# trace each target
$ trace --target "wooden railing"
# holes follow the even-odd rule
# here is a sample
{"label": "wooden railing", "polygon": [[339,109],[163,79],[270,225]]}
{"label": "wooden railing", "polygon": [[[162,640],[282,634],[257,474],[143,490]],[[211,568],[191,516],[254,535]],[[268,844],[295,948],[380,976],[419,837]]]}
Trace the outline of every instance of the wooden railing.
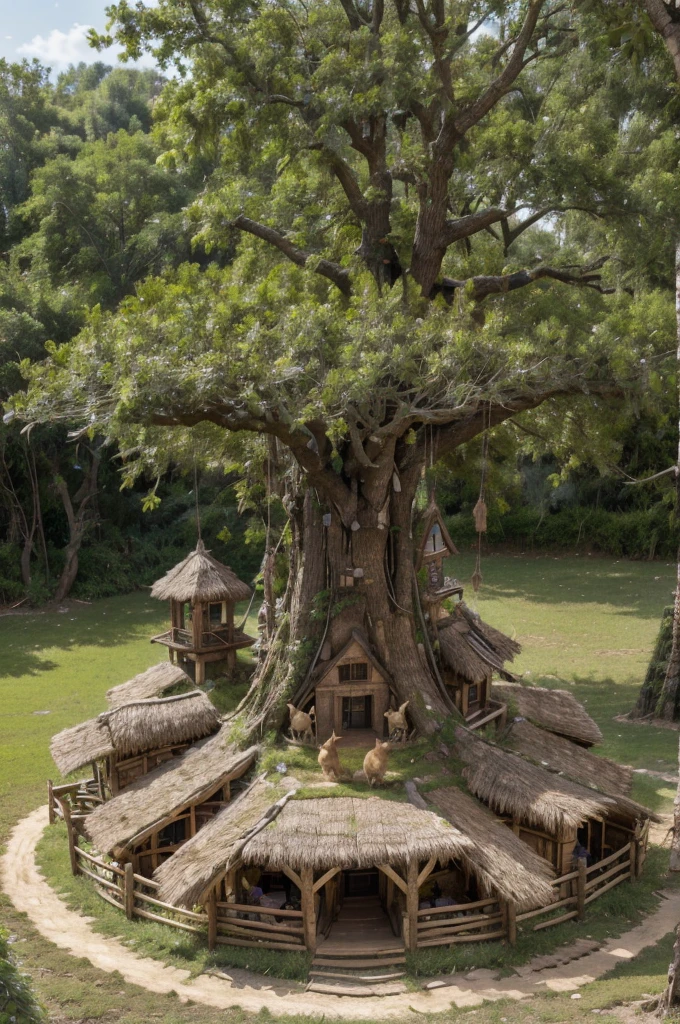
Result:
{"label": "wooden railing", "polygon": [[71,820],[75,822],[80,821],[105,800],[100,794],[98,783],[94,778],[73,783],[54,786],[52,782],[48,779],[48,813],[50,823],[64,818],[63,805],[66,804],[71,813]]}
{"label": "wooden railing", "polygon": [[[209,948],[222,944],[287,951],[305,951],[305,937],[302,911],[208,901],[205,912],[189,911],[157,899],[158,882],[135,873],[131,863],[119,866],[80,848],[79,823],[86,815],[73,813],[70,802],[80,783],[58,787],[50,786],[51,811],[50,820],[63,819],[66,825],[72,874],[83,874],[95,881],[97,893],[107,902],[124,911],[128,918],[140,917],[193,933],[207,936]],[[555,898],[550,904],[517,914],[514,905],[490,898],[470,903],[423,909],[417,912],[417,948],[503,939],[515,944],[518,923],[544,918],[531,926],[535,932],[584,916],[586,906],[622,882],[637,877],[645,854],[636,839],[590,868],[581,859],[576,869],[552,881]],[[404,913],[402,923],[405,940],[409,932],[408,916]]]}
{"label": "wooden railing", "polygon": [[514,906],[492,899],[418,911],[418,948],[431,946],[505,938],[513,945],[516,940],[517,923],[543,918],[532,925],[532,931],[538,931],[575,919],[583,919],[586,906],[622,882],[636,877],[639,873],[641,855],[634,841],[589,868],[584,860],[579,861],[576,869],[552,881],[555,899],[551,904],[518,914]]}

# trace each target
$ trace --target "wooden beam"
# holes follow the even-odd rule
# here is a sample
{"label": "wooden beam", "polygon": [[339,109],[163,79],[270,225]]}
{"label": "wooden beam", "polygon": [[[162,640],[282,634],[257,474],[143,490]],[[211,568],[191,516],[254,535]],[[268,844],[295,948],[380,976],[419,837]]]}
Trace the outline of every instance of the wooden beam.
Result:
{"label": "wooden beam", "polygon": [[313,888],[314,893],[318,892],[328,881],[341,871],[341,867],[335,867],[330,869],[319,879],[314,883]]}
{"label": "wooden beam", "polygon": [[313,871],[312,867],[306,867],[301,870],[301,904],[305,942],[306,949],[313,954],[316,950],[316,921]]}
{"label": "wooden beam", "polygon": [[408,920],[407,943],[407,949],[411,952],[417,951],[418,915],[419,898],[418,887],[418,861],[414,859],[408,863],[407,880],[407,916]]}
{"label": "wooden beam", "polygon": [[217,934],[217,917],[216,894],[215,889],[213,888],[208,899],[206,906],[206,910],[208,918],[208,946],[209,950],[214,950],[216,944]]}
{"label": "wooden beam", "polygon": [[291,879],[302,893],[302,879],[294,870],[289,867],[284,865],[282,868],[283,873],[290,879]]}
{"label": "wooden beam", "polygon": [[420,888],[424,882],[431,873],[436,865],[438,860],[438,856],[432,856],[418,876],[417,883],[418,888]]}
{"label": "wooden beam", "polygon": [[386,864],[380,864],[378,867],[386,876],[394,882],[401,891],[407,894],[407,883],[394,871],[390,865]]}

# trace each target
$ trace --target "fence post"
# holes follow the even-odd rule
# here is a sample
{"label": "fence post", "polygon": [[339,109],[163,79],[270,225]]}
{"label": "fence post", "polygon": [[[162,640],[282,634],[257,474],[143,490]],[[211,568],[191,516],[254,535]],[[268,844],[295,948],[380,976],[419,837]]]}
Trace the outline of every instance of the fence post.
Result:
{"label": "fence post", "polygon": [[635,879],[636,875],[636,843],[633,838],[630,843],[629,861],[630,863],[629,875],[631,880]]}
{"label": "fence post", "polygon": [[577,920],[583,920],[585,913],[586,886],[587,876],[587,862],[585,858],[579,858],[577,862],[578,877],[577,878]]}
{"label": "fence post", "polygon": [[217,935],[217,917],[216,894],[214,887],[210,893],[206,906],[208,921],[208,946],[209,950],[214,950],[216,945]]}
{"label": "fence post", "polygon": [[508,902],[505,905],[505,916],[506,922],[508,943],[512,946],[516,944],[517,937],[516,908],[515,904]]}
{"label": "fence post", "polygon": [[53,783],[49,778],[47,782],[48,796],[48,820],[50,825],[54,824],[55,821],[54,804]]}
{"label": "fence post", "polygon": [[74,876],[80,874],[79,864],[77,854],[77,838],[71,818],[71,812],[69,804],[66,800],[60,800],[64,820],[66,824],[68,841],[69,855],[72,873]]}
{"label": "fence post", "polygon": [[126,862],[124,866],[124,904],[126,917],[131,920],[134,915],[134,900],[135,896],[134,887],[134,865],[130,862]]}

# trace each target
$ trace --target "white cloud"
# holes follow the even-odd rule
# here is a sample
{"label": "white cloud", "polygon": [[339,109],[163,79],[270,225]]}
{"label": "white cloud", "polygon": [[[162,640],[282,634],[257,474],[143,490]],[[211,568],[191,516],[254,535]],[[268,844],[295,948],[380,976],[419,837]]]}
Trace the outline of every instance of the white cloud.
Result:
{"label": "white cloud", "polygon": [[[55,71],[62,71],[70,64],[77,64],[82,61],[92,63],[99,60],[108,63],[115,63],[121,47],[115,45],[99,52],[89,45],[87,36],[91,26],[75,23],[67,33],[55,28],[46,36],[36,35],[28,42],[18,47],[16,52],[22,56],[36,58]],[[153,66],[153,61],[148,58],[134,64],[136,65]]]}

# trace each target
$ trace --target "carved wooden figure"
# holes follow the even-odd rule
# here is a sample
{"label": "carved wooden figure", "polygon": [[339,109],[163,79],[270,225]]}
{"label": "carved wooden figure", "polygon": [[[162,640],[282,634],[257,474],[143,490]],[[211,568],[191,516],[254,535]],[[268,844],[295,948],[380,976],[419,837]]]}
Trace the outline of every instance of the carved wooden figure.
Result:
{"label": "carved wooden figure", "polygon": [[313,742],[314,738],[315,710],[313,706],[308,714],[289,703],[287,705],[290,717],[290,729],[292,738],[304,741]]}
{"label": "carved wooden figure", "polygon": [[339,781],[347,776],[342,767],[336,747],[336,745],[342,738],[333,732],[331,736],[320,748],[318,758],[318,762],[323,772],[325,778],[334,781]]}
{"label": "carved wooden figure", "polygon": [[408,735],[408,724],[405,713],[409,701],[406,701],[400,705],[399,710],[390,709],[383,714],[388,722],[388,735],[391,740],[400,740],[405,741]]}
{"label": "carved wooden figure", "polygon": [[377,738],[375,747],[366,754],[363,765],[364,772],[371,786],[382,783],[387,769],[388,754],[390,747],[389,741],[382,742]]}

